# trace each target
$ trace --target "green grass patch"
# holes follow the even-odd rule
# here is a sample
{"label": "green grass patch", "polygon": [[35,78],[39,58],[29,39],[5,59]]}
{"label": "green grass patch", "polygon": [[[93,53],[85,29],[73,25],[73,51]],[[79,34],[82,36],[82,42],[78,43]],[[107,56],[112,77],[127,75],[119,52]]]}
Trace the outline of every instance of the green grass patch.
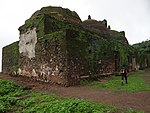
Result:
{"label": "green grass patch", "polygon": [[[28,98],[19,102],[19,106],[23,106],[21,107],[25,109],[21,112],[30,113],[34,112],[39,113],[105,113],[114,112],[118,109],[116,107],[110,106],[89,101],[80,99],[66,98],[61,98],[55,95],[54,95],[39,93],[34,92],[34,93],[28,95]],[[18,112],[20,112],[19,110]]]}
{"label": "green grass patch", "polygon": [[13,109],[13,106],[15,106],[18,98],[17,97],[26,92],[24,87],[22,87],[19,85],[13,82],[5,80],[0,79],[0,113],[8,112],[9,111]]}
{"label": "green grass patch", "polygon": [[[98,103],[91,101],[81,99],[67,98],[61,98],[53,94],[49,94],[38,92],[29,92],[23,87],[13,82],[6,80],[4,80],[0,79],[0,113],[10,112],[23,113],[110,113],[117,112],[118,110],[116,107],[108,105]],[[140,113],[130,109],[127,111],[124,112],[126,113]]]}
{"label": "green grass patch", "polygon": [[120,90],[130,92],[137,92],[146,91],[150,91],[150,87],[148,83],[146,83],[142,77],[143,76],[147,76],[148,74],[149,73],[144,74],[144,73],[140,71],[141,72],[137,72],[129,74],[128,79],[128,84],[123,83],[125,84],[122,87],[121,82],[121,76],[118,76],[112,77],[106,80],[106,82],[95,81],[93,82],[88,83],[88,87],[89,85],[90,87],[104,90],[109,90],[107,89],[114,90]]}

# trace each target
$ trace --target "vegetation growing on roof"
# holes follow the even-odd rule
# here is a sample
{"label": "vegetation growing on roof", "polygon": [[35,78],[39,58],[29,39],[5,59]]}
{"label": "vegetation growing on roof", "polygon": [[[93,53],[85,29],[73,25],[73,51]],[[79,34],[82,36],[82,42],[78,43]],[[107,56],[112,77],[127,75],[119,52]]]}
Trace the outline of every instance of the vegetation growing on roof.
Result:
{"label": "vegetation growing on roof", "polygon": [[124,31],[120,32],[114,30],[110,30],[110,36],[114,39],[121,42],[121,43],[125,43],[128,44],[128,40],[125,38],[125,32]]}
{"label": "vegetation growing on roof", "polygon": [[[65,28],[73,25],[76,24],[76,26],[79,26],[80,22],[81,24],[81,20],[80,18],[77,14],[76,12],[72,11],[71,11],[68,9],[64,9],[60,7],[54,7],[48,6],[50,7],[46,7],[40,8],[42,9],[37,11],[27,20],[26,20],[24,25],[20,27],[19,26],[19,31],[24,32],[29,28],[36,27],[37,27],[37,31],[38,37],[40,37],[44,35],[45,34],[46,34],[57,31],[63,28]],[[48,32],[48,30],[49,28],[51,32]]]}
{"label": "vegetation growing on roof", "polygon": [[37,35],[38,38],[42,37],[46,34],[48,34],[62,30],[72,28],[70,29],[75,29],[82,28],[79,23],[77,26],[77,24],[66,22],[59,20],[58,20],[51,15],[45,14],[41,14],[35,18],[31,18],[27,20],[26,21],[24,25],[20,27],[19,26],[19,31],[22,33],[26,32],[27,29],[32,29],[34,27],[38,28],[36,29]]}
{"label": "vegetation growing on roof", "polygon": [[38,38],[43,36],[44,34],[44,23],[45,15],[44,14],[37,17],[38,18],[30,19],[26,20],[24,25],[20,26],[19,29],[20,33],[24,33],[29,29],[33,29],[31,28],[36,27],[37,35]]}
{"label": "vegetation growing on roof", "polygon": [[141,51],[145,52],[146,53],[150,54],[150,40],[146,40],[148,41],[144,41],[140,43],[135,44],[132,46],[140,50]]}
{"label": "vegetation growing on roof", "polygon": [[77,13],[74,11],[70,11],[70,10],[66,8],[66,9],[61,7],[57,7],[47,6],[49,7],[44,7],[34,13],[31,17],[32,18],[30,19],[35,18],[40,15],[42,14],[46,14],[50,16],[55,18],[56,19],[60,21],[67,21],[73,23],[81,23],[81,20]]}

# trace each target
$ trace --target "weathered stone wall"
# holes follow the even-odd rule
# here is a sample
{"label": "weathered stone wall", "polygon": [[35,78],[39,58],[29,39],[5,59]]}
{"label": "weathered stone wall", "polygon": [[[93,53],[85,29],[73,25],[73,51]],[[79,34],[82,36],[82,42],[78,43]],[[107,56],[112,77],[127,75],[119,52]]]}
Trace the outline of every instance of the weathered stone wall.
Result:
{"label": "weathered stone wall", "polygon": [[51,83],[55,83],[63,85],[69,85],[68,81],[67,80],[68,71],[67,70],[67,56],[66,45],[65,36],[65,32],[61,31],[60,31],[44,37],[37,42],[35,48],[35,57],[31,58],[27,56],[23,56],[23,54],[22,53],[20,69],[21,71],[20,75],[26,76],[42,81]]}
{"label": "weathered stone wall", "polygon": [[[71,85],[78,84],[80,80],[80,76],[82,76],[89,75],[90,69],[89,63],[87,61],[84,57],[85,49],[87,44],[86,44],[83,42],[77,39],[78,37],[79,39],[79,31],[71,30],[72,29],[68,29],[66,30],[66,34],[67,50],[67,59],[68,75],[68,79],[69,83],[73,84]],[[83,38],[85,38],[84,36]]]}
{"label": "weathered stone wall", "polygon": [[135,55],[136,61],[140,67],[141,68],[143,68],[150,67],[150,40],[146,40],[148,41],[143,41],[143,42],[132,45],[135,49],[136,47],[136,57]]}
{"label": "weathered stone wall", "polygon": [[[82,76],[86,76],[93,77],[99,75],[113,74],[116,70],[116,65],[117,65],[119,69],[119,56],[117,59],[118,59],[118,62],[115,62],[115,53],[111,51],[111,47],[108,47],[109,44],[108,41],[103,39],[97,35],[93,35],[89,33],[84,31],[68,30],[67,29],[66,35],[67,41],[68,59],[68,65],[70,69],[69,71],[69,75],[71,79],[72,80],[76,79],[76,81],[79,81],[79,78]],[[116,63],[118,64],[115,64]]]}
{"label": "weathered stone wall", "polygon": [[143,54],[136,52],[136,50],[128,44],[128,42],[125,36],[125,32],[121,32],[113,31],[107,28],[107,21],[105,20],[102,22],[91,19],[82,22],[76,13],[59,7],[46,7],[34,13],[30,19],[26,20],[25,24],[19,28],[20,34],[20,41],[12,44],[3,48],[3,60],[2,69],[3,73],[11,73],[15,72],[19,75],[26,76],[37,80],[46,82],[59,84],[67,86],[72,85],[78,84],[81,77],[85,76],[89,76],[90,78],[105,75],[117,73],[120,69],[123,64],[129,66],[129,70],[132,71],[141,66],[146,68],[149,61],[147,57]]}
{"label": "weathered stone wall", "polygon": [[19,66],[19,49],[18,42],[19,41],[15,42],[9,45],[4,47],[2,51],[2,72],[5,73],[10,74],[17,70]]}

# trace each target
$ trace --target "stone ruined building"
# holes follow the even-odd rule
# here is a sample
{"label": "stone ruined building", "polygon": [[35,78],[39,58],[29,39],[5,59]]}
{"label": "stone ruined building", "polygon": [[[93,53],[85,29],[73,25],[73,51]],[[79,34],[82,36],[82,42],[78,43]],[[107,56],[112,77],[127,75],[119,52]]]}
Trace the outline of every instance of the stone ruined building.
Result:
{"label": "stone ruined building", "polygon": [[3,52],[2,69],[3,73],[7,73],[9,74],[13,73],[46,82],[60,84],[66,86],[78,84],[81,78],[85,77],[85,76],[90,78],[118,73],[122,64],[128,65],[129,71],[135,70],[137,67],[136,52],[134,48],[128,44],[124,31],[120,32],[112,30],[110,30],[110,26],[107,26],[107,20],[99,21],[93,19],[89,16],[88,20],[82,21],[81,20],[77,13],[68,9],[64,9],[60,7],[50,7],[44,7],[36,12],[27,20],[23,26],[19,27],[20,34],[19,41],[15,42],[14,43],[3,48]]}
{"label": "stone ruined building", "polygon": [[136,51],[138,51],[138,54],[137,57],[138,55],[137,59],[139,64],[141,68],[141,69],[145,67],[150,67],[150,40],[145,40],[147,41],[143,41],[143,42],[132,45],[135,49],[136,47]]}

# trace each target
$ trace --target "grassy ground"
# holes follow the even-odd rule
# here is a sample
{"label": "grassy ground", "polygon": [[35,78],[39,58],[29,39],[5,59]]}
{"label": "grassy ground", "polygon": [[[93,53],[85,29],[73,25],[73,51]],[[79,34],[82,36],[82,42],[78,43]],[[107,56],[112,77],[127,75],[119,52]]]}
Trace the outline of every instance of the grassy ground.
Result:
{"label": "grassy ground", "polygon": [[[118,111],[117,107],[102,104],[80,99],[66,98],[61,98],[57,96],[52,94],[48,94],[39,92],[31,92],[27,91],[27,89],[13,82],[6,80],[4,80],[0,79],[0,113],[10,112],[23,113],[113,113]],[[128,113],[138,113],[133,110],[129,109],[130,110],[124,112]]]}
{"label": "grassy ground", "polygon": [[9,111],[13,109],[13,106],[15,106],[17,102],[18,98],[17,97],[25,93],[26,93],[26,92],[25,88],[20,86],[17,84],[16,84],[13,82],[5,80],[1,80],[0,78],[0,113],[5,113],[3,112]]}
{"label": "grassy ground", "polygon": [[102,113],[107,112],[107,113],[111,112],[115,112],[117,110],[115,107],[101,104],[95,103],[95,102],[78,99],[68,98],[61,98],[55,95],[50,94],[46,94],[38,92],[33,92],[29,93],[26,89],[20,86],[13,82],[5,80],[1,80],[0,78],[0,113],[4,113],[9,111],[21,113],[21,112],[26,113],[68,113]]}
{"label": "grassy ground", "polygon": [[150,91],[150,87],[148,83],[146,83],[142,77],[143,76],[149,76],[150,74],[150,73],[145,73],[144,71],[140,70],[141,71],[133,72],[128,74],[128,84],[123,83],[125,84],[122,87],[121,82],[121,76],[116,76],[108,78],[105,78],[107,79],[103,82],[100,81],[102,80],[95,81],[93,82],[89,82],[85,81],[80,84],[86,85],[85,84],[93,88],[101,89],[106,90],[110,89],[113,90],[120,90],[130,92],[137,92],[146,91]]}
{"label": "grassy ground", "polygon": [[21,106],[23,110],[21,110],[17,113],[20,113],[20,111],[27,113],[33,113],[31,112],[42,113],[47,113],[45,112],[52,113],[104,113],[115,112],[116,110],[116,108],[115,107],[101,104],[98,104],[94,102],[79,99],[65,98],[61,98],[56,96],[56,95],[45,94],[39,93],[34,93],[36,92],[29,94],[27,99],[19,101],[19,106]]}

